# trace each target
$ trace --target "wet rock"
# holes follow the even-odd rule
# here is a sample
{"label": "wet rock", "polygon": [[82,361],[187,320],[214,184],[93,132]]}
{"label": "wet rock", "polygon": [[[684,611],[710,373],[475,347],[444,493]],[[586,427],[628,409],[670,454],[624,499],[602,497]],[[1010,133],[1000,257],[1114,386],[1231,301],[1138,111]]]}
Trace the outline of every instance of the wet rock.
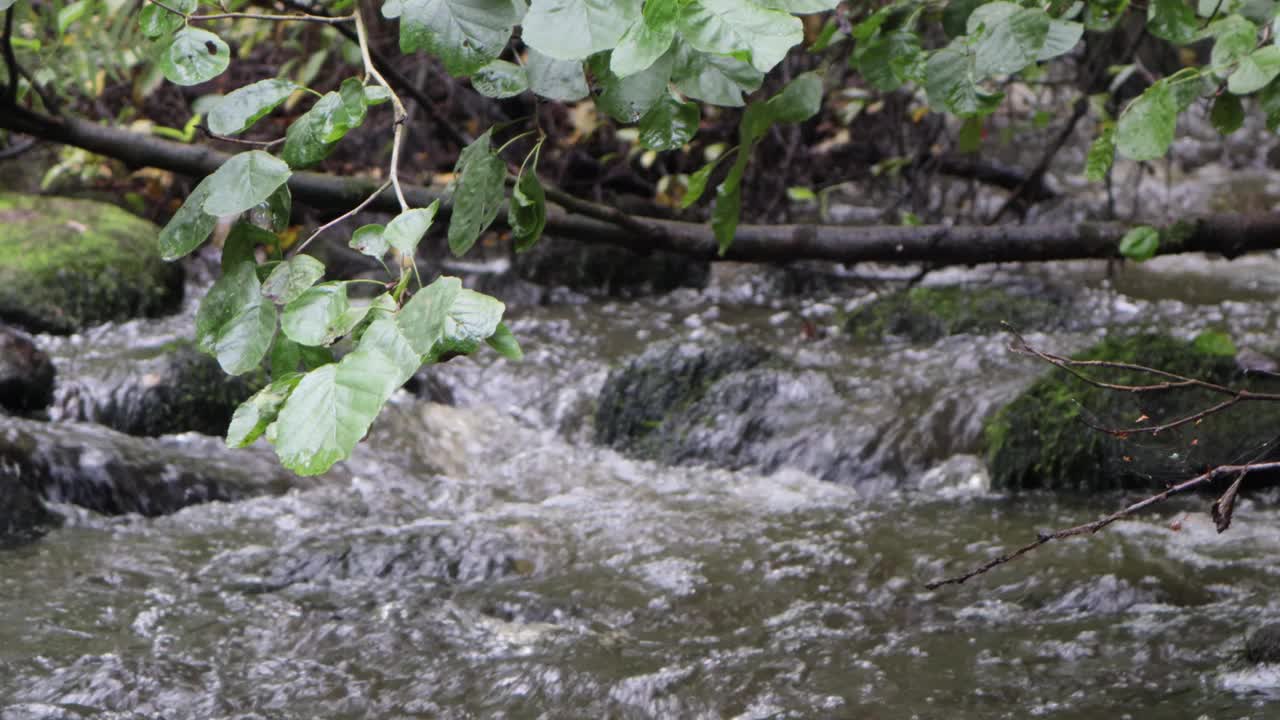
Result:
{"label": "wet rock", "polygon": [[230,501],[262,494],[279,494],[297,485],[298,480],[280,467],[270,452],[254,449],[229,451],[218,439],[187,436],[156,439],[133,438],[99,426],[75,423],[47,423],[0,416],[0,468],[7,468],[30,490],[51,501],[70,503],[104,514],[137,513],[148,516],[168,514],[190,505],[216,500]]}
{"label": "wet rock", "polygon": [[55,410],[51,414],[55,419],[94,422],[131,435],[150,436],[188,432],[219,436],[225,433],[235,409],[262,386],[264,378],[254,373],[237,377],[228,376],[212,357],[200,352],[189,342],[180,342],[155,351],[127,352],[117,357],[95,360],[77,368],[76,376],[59,385]]}
{"label": "wet rock", "polygon": [[1249,662],[1258,663],[1280,663],[1280,623],[1270,623],[1254,631],[1246,641],[1245,650],[1245,657]]}
{"label": "wet rock", "polygon": [[[1219,403],[1224,397],[1194,388],[1137,394],[1100,389],[1061,372],[1045,375],[989,419],[984,429],[986,456],[996,489],[1048,488],[1069,490],[1156,489],[1224,463],[1267,458],[1280,423],[1280,407],[1272,403],[1254,403],[1208,417],[1199,422],[1155,437],[1140,434],[1122,438],[1094,430],[1090,425],[1127,428],[1179,418]],[[1232,357],[1205,353],[1190,343],[1158,334],[1110,338],[1076,356],[1082,359],[1099,359],[1136,363],[1224,385],[1262,392],[1280,392],[1280,379],[1243,372]],[[1125,384],[1150,384],[1152,376],[1134,372],[1107,371],[1106,381]]]}
{"label": "wet rock", "polygon": [[878,342],[889,336],[904,338],[913,343],[930,343],[947,336],[966,333],[981,334],[1000,332],[1003,321],[1022,331],[1049,330],[1063,326],[1066,301],[1052,294],[1005,288],[973,288],[952,286],[948,287],[918,287],[886,295],[856,309],[846,321],[845,332],[859,342]]}
{"label": "wet rock", "polygon": [[331,533],[317,534],[286,548],[244,552],[229,560],[220,572],[231,572],[239,589],[250,592],[274,592],[297,585],[312,586],[350,580],[387,582],[436,581],[452,584],[478,583],[516,574],[528,574],[534,570],[533,562],[522,558],[515,542],[497,531],[459,526],[430,528],[396,528],[359,529],[336,535]]}
{"label": "wet rock", "polygon": [[157,249],[157,227],[116,207],[91,201],[4,193],[0,195],[0,319],[34,332],[71,333],[99,323],[144,315],[153,316],[175,309],[181,297],[183,273],[179,265],[161,262]]}
{"label": "wet rock", "polygon": [[52,399],[55,373],[54,367],[48,356],[37,348],[29,336],[21,332],[0,326],[0,407],[14,413],[28,413],[46,407]]}
{"label": "wet rock", "polygon": [[620,247],[588,244],[560,238],[544,237],[532,250],[515,256],[515,272],[524,279],[544,286],[563,287],[590,295],[616,297],[636,297],[667,292],[681,287],[702,288],[709,283],[710,263],[670,253],[658,252],[642,255]]}
{"label": "wet rock", "polygon": [[889,468],[896,470],[903,464],[897,447],[882,442],[883,423],[858,411],[825,372],[794,368],[761,349],[734,342],[705,347],[690,343],[658,344],[611,374],[603,387],[596,415],[596,441],[635,456],[671,464],[703,464],[732,469],[752,467],[769,474],[785,467],[800,470],[829,481],[868,481]]}
{"label": "wet rock", "polygon": [[610,373],[601,392],[595,417],[596,442],[617,448],[636,448],[673,413],[699,400],[716,380],[731,373],[759,365],[769,357],[762,348],[734,342],[708,347],[687,343],[673,342],[654,345],[638,357]]}
{"label": "wet rock", "polygon": [[16,464],[6,462],[0,458],[0,547],[36,537],[46,528],[55,523],[55,516],[46,509],[38,494],[24,483]]}
{"label": "wet rock", "polygon": [[1053,600],[1045,606],[1044,611],[1053,614],[1083,614],[1091,617],[1099,615],[1119,614],[1138,604],[1154,602],[1157,598],[1154,592],[1134,586],[1127,581],[1108,574],[1091,580]]}

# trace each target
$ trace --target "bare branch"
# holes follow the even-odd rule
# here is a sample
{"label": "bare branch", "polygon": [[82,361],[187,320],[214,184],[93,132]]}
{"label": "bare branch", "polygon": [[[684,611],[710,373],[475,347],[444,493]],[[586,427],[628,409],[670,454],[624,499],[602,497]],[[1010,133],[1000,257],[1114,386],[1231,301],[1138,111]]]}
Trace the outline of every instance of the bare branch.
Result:
{"label": "bare branch", "polygon": [[285,15],[277,14],[244,13],[236,12],[200,15],[196,15],[185,13],[167,4],[162,0],[149,0],[147,1],[189,21],[210,21],[226,19],[249,19],[282,22],[308,22],[335,25],[355,21],[355,14],[340,16],[325,16],[302,13]]}
{"label": "bare branch", "polygon": [[353,216],[374,202],[392,183],[388,180],[358,205],[334,219],[316,229],[312,234],[290,252],[290,257],[297,255],[313,242],[320,235],[332,227]]}
{"label": "bare branch", "polygon": [[[1240,473],[1241,480],[1247,472],[1280,469],[1280,461],[1238,465],[1223,465],[1155,494],[1095,521],[1051,532],[1041,532],[1036,540],[1013,551],[995,558],[966,573],[929,582],[924,586],[931,590],[947,585],[960,584],[1020,557],[1051,541],[1095,533],[1118,521],[1131,516],[1176,495],[1203,487],[1221,478]],[[1232,503],[1240,478],[1230,491]]]}

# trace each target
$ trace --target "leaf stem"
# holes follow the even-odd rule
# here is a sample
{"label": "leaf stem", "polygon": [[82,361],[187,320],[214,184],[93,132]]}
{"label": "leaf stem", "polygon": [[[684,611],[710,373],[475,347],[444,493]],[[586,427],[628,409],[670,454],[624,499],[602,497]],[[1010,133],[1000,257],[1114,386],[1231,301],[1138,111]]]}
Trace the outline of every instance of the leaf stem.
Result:
{"label": "leaf stem", "polygon": [[297,255],[314,241],[320,235],[335,225],[349,218],[362,210],[370,204],[386,190],[392,183],[388,180],[364,200],[360,204],[331,221],[317,228],[307,239],[290,251],[289,258]]}

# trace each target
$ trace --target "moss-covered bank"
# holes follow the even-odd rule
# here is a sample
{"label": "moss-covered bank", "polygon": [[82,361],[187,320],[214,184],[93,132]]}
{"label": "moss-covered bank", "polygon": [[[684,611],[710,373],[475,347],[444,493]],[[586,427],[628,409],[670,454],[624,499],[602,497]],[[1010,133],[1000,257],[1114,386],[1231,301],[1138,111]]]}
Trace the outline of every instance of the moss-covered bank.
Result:
{"label": "moss-covered bank", "polygon": [[[1280,403],[1251,403],[1158,436],[1138,434],[1122,439],[1094,430],[1089,424],[1118,428],[1157,423],[1190,414],[1224,399],[1204,390],[1169,390],[1139,394],[1100,389],[1059,370],[1045,375],[986,422],[985,433],[986,452],[994,487],[1005,489],[1043,488],[1087,491],[1156,488],[1221,463],[1245,461],[1280,434]],[[1221,384],[1272,392],[1280,392],[1280,381],[1245,375],[1231,358],[1197,350],[1193,344],[1161,335],[1145,334],[1107,339],[1075,357],[1135,363]],[[1094,371],[1093,377],[1120,384],[1150,384],[1157,381],[1149,375],[1131,371]]]}
{"label": "moss-covered bank", "polygon": [[904,338],[914,343],[932,342],[946,336],[968,333],[993,333],[1001,330],[1000,322],[1007,322],[1021,330],[1041,330],[1059,327],[1064,310],[1064,301],[1055,296],[991,287],[948,286],[944,287],[917,287],[883,296],[855,310],[846,321],[845,332],[857,341],[878,341],[890,336]]}
{"label": "moss-covered bank", "polygon": [[157,247],[158,229],[152,224],[111,205],[83,200],[0,193],[0,318],[34,332],[70,333],[101,322],[161,314],[176,309],[182,293],[182,269],[160,260]]}

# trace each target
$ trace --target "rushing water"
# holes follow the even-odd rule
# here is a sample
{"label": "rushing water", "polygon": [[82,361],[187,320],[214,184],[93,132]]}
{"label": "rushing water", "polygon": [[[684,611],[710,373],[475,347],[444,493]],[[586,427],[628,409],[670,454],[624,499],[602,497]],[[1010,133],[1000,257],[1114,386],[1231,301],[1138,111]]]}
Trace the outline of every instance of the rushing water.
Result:
{"label": "rushing water", "polygon": [[[53,718],[733,717],[966,718],[1280,718],[1280,669],[1240,660],[1245,633],[1279,617],[1280,509],[1266,497],[1244,501],[1228,534],[1217,535],[1199,503],[1169,506],[1094,539],[1060,543],[960,587],[926,591],[924,582],[963,569],[1042,530],[1091,519],[1125,498],[1002,497],[989,492],[971,459],[983,417],[1043,369],[1004,350],[1004,337],[956,336],[922,348],[891,344],[860,348],[829,329],[867,296],[860,290],[779,300],[754,291],[748,276],[709,289],[632,302],[593,302],[517,310],[512,324],[529,355],[519,366],[491,357],[453,361],[437,373],[458,401],[454,408],[400,394],[344,471],[282,495],[194,506],[164,518],[103,517],[67,506],[67,525],[30,545],[0,552],[0,719]],[[731,337],[757,342],[840,383],[867,459],[865,472],[828,482],[786,467],[774,472],[660,466],[590,444],[591,405],[611,366],[659,339]],[[1194,259],[1174,259],[1112,278],[1095,264],[1061,265],[1039,273],[1075,289],[1074,324],[1030,339],[1063,352],[1086,346],[1109,324],[1153,325],[1188,337],[1207,327],[1228,327],[1239,344],[1274,352],[1279,261],[1264,257],[1220,269]],[[189,316],[104,328],[77,338],[49,340],[65,380],[130,348],[159,347],[189,327]],[[932,281],[1013,282],[1015,273],[980,270],[941,274]]]}

